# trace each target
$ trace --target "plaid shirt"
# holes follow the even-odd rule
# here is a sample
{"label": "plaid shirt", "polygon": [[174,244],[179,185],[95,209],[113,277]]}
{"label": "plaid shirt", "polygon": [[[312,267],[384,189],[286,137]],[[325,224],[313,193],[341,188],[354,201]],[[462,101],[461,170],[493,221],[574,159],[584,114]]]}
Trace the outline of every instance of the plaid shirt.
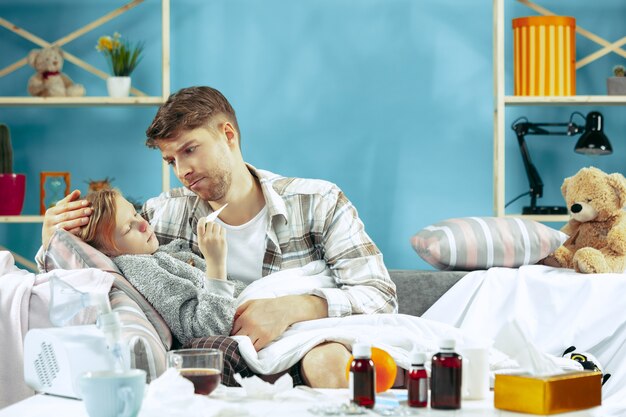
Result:
{"label": "plaid shirt", "polygon": [[[325,181],[284,177],[248,166],[250,172],[259,180],[268,210],[269,218],[262,272],[263,276],[280,270],[301,267],[314,260],[324,259],[335,278],[338,288],[322,288],[314,290],[313,294],[327,299],[329,318],[355,314],[388,313],[398,311],[395,287],[383,262],[383,256],[367,234],[355,208],[336,185]],[[187,240],[195,253],[201,256],[194,231],[198,220],[212,211],[210,205],[185,188],[175,188],[145,202],[143,215],[153,226],[159,241],[162,245],[178,238]]]}

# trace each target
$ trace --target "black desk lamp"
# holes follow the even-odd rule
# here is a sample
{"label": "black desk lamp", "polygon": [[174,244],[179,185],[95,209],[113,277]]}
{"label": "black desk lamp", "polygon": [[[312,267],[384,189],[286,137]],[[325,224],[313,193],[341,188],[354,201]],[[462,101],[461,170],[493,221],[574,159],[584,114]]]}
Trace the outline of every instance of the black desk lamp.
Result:
{"label": "black desk lamp", "polygon": [[[523,207],[522,214],[567,214],[567,207],[537,206],[537,198],[543,197],[543,183],[536,168],[532,162],[525,141],[525,135],[565,135],[570,136],[581,133],[582,135],[575,146],[575,153],[590,155],[607,155],[612,153],[612,148],[610,142],[603,132],[603,117],[601,113],[594,111],[589,113],[585,116],[579,112],[573,112],[568,123],[530,123],[526,117],[522,117],[513,122],[512,128],[516,133],[524,165],[528,179],[530,190],[509,202],[507,206],[524,195],[530,194],[531,200],[530,206]],[[579,115],[587,120],[584,127],[578,125],[573,122],[574,115]],[[565,127],[565,130],[557,131],[547,129],[543,127]]]}

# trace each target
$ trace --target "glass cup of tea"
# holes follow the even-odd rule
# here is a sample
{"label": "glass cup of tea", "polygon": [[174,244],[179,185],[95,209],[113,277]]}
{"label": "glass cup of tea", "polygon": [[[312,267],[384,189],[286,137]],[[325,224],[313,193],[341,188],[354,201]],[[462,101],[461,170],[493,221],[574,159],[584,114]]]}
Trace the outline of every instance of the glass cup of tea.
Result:
{"label": "glass cup of tea", "polygon": [[223,353],[218,349],[199,348],[195,349],[182,349],[169,351],[167,354],[167,366],[171,368],[176,368],[182,376],[191,381],[194,386],[194,390],[196,394],[207,395],[214,391],[220,383],[223,369]]}

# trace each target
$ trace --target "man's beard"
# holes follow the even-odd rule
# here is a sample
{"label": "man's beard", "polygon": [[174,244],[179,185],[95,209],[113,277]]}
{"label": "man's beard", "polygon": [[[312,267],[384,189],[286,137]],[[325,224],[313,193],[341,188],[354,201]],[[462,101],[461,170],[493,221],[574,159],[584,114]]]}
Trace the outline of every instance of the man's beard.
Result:
{"label": "man's beard", "polygon": [[194,191],[203,201],[220,201],[224,199],[232,183],[232,173],[222,169],[215,169],[206,176],[203,181],[205,183],[201,189]]}

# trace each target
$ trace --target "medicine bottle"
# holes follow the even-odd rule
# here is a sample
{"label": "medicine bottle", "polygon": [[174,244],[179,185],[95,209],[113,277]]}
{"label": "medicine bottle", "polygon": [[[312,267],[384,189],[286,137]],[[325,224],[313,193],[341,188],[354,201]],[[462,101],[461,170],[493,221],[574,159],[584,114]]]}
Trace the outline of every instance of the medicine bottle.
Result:
{"label": "medicine bottle", "polygon": [[371,359],[371,345],[363,343],[354,343],[352,352],[354,359],[351,363],[349,377],[349,385],[351,398],[351,402],[363,407],[369,408],[373,408],[375,404],[375,369],[373,361]]}
{"label": "medicine bottle", "polygon": [[455,347],[455,339],[442,339],[440,342],[440,351],[433,356],[431,364],[431,408],[436,409],[461,409],[461,404],[462,361],[462,357],[454,351]]}
{"label": "medicine bottle", "polygon": [[407,375],[408,403],[408,407],[426,407],[428,398],[428,378],[427,373],[424,367],[426,356],[423,352],[413,351],[410,356],[411,367]]}

